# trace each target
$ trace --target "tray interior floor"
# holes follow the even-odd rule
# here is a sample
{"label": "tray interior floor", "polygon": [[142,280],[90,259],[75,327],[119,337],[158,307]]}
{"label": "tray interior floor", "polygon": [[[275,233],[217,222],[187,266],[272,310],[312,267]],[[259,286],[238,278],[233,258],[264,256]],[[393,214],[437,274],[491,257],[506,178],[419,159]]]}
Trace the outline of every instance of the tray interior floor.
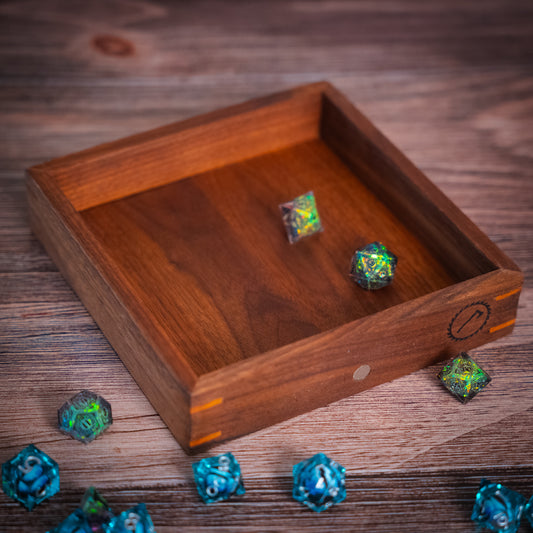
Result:
{"label": "tray interior floor", "polygon": [[[461,281],[448,272],[377,197],[373,195],[321,140],[313,140],[172,183],[168,185],[83,211],[83,218],[111,258],[125,275],[138,304],[151,317],[199,375],[330,329]],[[376,291],[365,291],[348,277],[351,256],[356,248],[376,240],[381,241],[398,256],[397,273],[392,286]],[[324,231],[292,245],[287,241],[278,205],[309,190],[314,190]]]}

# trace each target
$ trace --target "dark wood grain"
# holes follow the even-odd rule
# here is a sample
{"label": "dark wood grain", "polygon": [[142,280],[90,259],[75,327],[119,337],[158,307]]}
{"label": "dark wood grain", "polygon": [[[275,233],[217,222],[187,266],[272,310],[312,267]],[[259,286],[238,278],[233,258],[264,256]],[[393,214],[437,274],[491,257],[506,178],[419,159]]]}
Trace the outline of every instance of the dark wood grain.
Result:
{"label": "dark wood grain", "polygon": [[[533,385],[533,253],[532,98],[533,7],[529,1],[491,0],[487,2],[331,2],[55,2],[8,1],[0,4],[0,146],[0,394],[4,408],[0,414],[0,461],[6,460],[31,441],[62,461],[62,492],[30,514],[0,493],[0,529],[9,533],[45,531],[72,511],[88,484],[98,485],[116,509],[146,500],[159,531],[360,531],[433,531],[437,513],[449,531],[471,531],[469,516],[478,480],[486,475],[530,496],[533,492],[532,431]],[[524,271],[525,281],[514,333],[472,353],[494,378],[489,388],[468,406],[462,406],[442,391],[434,379],[437,365],[215,449],[234,452],[242,463],[249,492],[236,504],[206,507],[198,501],[191,480],[190,459],[185,456],[29,229],[22,169],[55,157],[284,88],[325,78],[333,81]],[[317,517],[290,501],[290,465],[317,451],[325,451],[348,467],[350,495],[344,505]],[[68,397],[86,386],[96,388],[113,403],[117,421],[105,436],[86,448],[66,439],[54,430],[55,410]],[[132,46],[123,45],[104,36],[123,39]]]}

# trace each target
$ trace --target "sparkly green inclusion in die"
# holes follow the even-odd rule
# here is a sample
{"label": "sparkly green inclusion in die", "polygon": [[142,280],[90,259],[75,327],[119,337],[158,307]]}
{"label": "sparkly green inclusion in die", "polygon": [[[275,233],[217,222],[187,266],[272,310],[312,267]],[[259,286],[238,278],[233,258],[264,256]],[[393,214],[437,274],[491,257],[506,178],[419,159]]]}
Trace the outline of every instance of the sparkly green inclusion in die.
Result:
{"label": "sparkly green inclusion in die", "polygon": [[391,252],[381,243],[376,241],[367,245],[356,251],[352,258],[350,276],[362,287],[369,290],[374,290],[382,288],[390,284],[393,280],[397,263],[397,257]]}
{"label": "sparkly green inclusion in die", "polygon": [[89,487],[86,491],[80,504],[80,508],[86,520],[90,527],[91,532],[96,533],[104,533],[106,527],[112,519],[114,515],[107,502],[94,487]]}
{"label": "sparkly green inclusion in die", "polygon": [[283,220],[287,234],[290,243],[294,243],[305,237],[324,230],[323,229],[317,209],[315,198],[313,191],[310,191],[297,197],[291,201],[280,205],[279,207],[281,211]]}
{"label": "sparkly green inclusion in die", "polygon": [[438,375],[438,377],[445,387],[457,398],[464,403],[470,400],[485,387],[490,383],[491,379],[489,375],[466,353],[462,352],[442,369]]}
{"label": "sparkly green inclusion in die", "polygon": [[95,393],[88,390],[84,390],[77,394],[63,405],[58,412],[58,417],[59,429],[75,439],[85,443],[91,442],[108,428],[112,423],[112,413],[110,404],[104,399]]}

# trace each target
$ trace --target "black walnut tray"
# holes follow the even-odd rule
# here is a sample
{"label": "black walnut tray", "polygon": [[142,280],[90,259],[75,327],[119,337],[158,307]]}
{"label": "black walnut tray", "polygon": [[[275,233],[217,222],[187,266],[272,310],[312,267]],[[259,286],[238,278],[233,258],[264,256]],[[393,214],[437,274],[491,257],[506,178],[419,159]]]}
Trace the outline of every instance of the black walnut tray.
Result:
{"label": "black walnut tray", "polygon": [[[188,452],[262,428],[401,376],[512,332],[523,277],[518,268],[333,86],[322,82],[279,93],[50,161],[28,170],[28,194],[32,228],[183,448]],[[396,278],[391,286],[374,292],[362,290],[347,276],[354,249],[377,239],[399,256]],[[313,189],[325,231],[291,246],[287,240],[277,205]]]}

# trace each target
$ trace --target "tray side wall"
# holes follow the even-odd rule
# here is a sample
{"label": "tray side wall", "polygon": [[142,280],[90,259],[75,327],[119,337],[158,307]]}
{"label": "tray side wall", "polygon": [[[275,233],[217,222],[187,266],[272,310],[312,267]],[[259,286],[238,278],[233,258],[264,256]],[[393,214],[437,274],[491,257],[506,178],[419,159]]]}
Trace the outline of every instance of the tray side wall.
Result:
{"label": "tray side wall", "polygon": [[83,247],[78,242],[79,236],[72,233],[67,220],[68,203],[60,207],[61,193],[54,195],[54,186],[42,174],[38,179],[46,190],[46,195],[36,180],[28,173],[27,180],[27,188],[30,223],[32,230],[39,239],[61,272],[80,298],[143,391],[171,430],[178,442],[184,447],[188,446],[190,440],[189,393],[176,380],[173,373],[164,363],[147,340],[143,336],[128,310],[115,295],[114,288],[107,283]]}
{"label": "tray side wall", "polygon": [[452,202],[396,147],[334,87],[330,86],[324,90],[321,137],[371,190],[401,218],[409,229],[418,237],[447,268],[461,279],[465,280],[499,268],[519,271],[518,267]]}
{"label": "tray side wall", "polygon": [[324,84],[318,83],[255,100],[214,113],[114,142],[49,162],[36,167],[53,175],[60,189],[76,210],[80,211],[239,161],[318,137],[318,132],[321,107],[321,89]]}
{"label": "tray side wall", "polygon": [[[522,277],[520,272],[498,270],[389,309],[325,333],[201,377],[193,393],[192,402],[192,438],[188,449],[194,451],[212,443],[249,433],[418,370],[428,365],[491,341],[510,333],[513,329]],[[462,340],[453,340],[448,330],[455,319],[465,323],[475,333]],[[360,381],[353,380],[355,370],[367,364],[371,371],[366,378]],[[485,316],[477,316],[477,304],[483,310],[483,303],[489,310]]]}

